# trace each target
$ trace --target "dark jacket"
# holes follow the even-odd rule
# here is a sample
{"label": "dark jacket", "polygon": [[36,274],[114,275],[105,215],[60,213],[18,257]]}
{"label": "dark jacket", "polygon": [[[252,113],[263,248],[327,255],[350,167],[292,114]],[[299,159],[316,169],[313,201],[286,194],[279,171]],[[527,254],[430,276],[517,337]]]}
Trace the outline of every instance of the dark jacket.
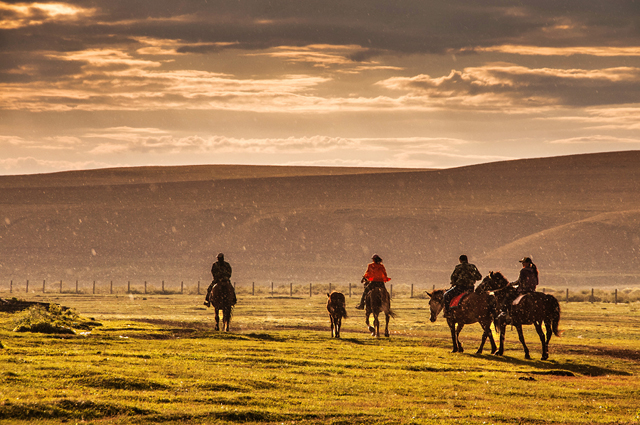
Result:
{"label": "dark jacket", "polygon": [[464,262],[457,265],[456,266],[451,276],[451,284],[454,286],[458,286],[466,290],[471,290],[474,288],[475,282],[482,279],[482,275],[481,274],[476,267],[476,266],[467,262]]}
{"label": "dark jacket", "polygon": [[531,267],[524,267],[520,270],[519,279],[513,283],[518,285],[518,292],[522,293],[527,292],[534,292],[538,283],[538,271],[536,266],[532,265]]}
{"label": "dark jacket", "polygon": [[225,261],[218,261],[212,264],[211,272],[213,276],[213,280],[215,283],[222,282],[230,280],[231,275],[232,273],[232,269],[229,263]]}

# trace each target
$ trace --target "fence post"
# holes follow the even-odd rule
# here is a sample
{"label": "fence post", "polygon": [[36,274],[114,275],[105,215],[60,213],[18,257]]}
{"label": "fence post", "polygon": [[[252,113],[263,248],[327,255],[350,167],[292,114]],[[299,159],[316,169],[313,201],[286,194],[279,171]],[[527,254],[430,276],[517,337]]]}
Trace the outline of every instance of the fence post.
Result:
{"label": "fence post", "polygon": [[184,292],[184,283],[185,282],[181,281],[181,294],[185,293]]}
{"label": "fence post", "polygon": [[618,302],[618,291],[619,290],[615,289],[614,298],[615,304],[619,303]]}
{"label": "fence post", "polygon": [[330,281],[329,283],[329,293],[331,293],[332,289],[332,285]]}
{"label": "fence post", "polygon": [[162,280],[162,292],[164,295],[165,291],[165,287],[164,280]]}
{"label": "fence post", "polygon": [[290,284],[290,297],[292,297],[293,291],[292,287],[293,285],[291,281]]}
{"label": "fence post", "polygon": [[148,282],[144,281],[144,294],[147,294],[147,283]]}
{"label": "fence post", "polygon": [[200,281],[198,281],[197,286],[197,295],[200,295]]}
{"label": "fence post", "polygon": [[64,281],[60,280],[60,287],[59,292],[62,293],[62,288],[63,282]]}
{"label": "fence post", "polygon": [[433,288],[432,291],[435,291],[435,284],[433,284]]}
{"label": "fence post", "polygon": [[93,284],[93,294],[95,294],[96,285],[96,281],[94,279]]}
{"label": "fence post", "polygon": [[75,291],[77,295],[78,293],[78,280],[76,280],[76,290]]}
{"label": "fence post", "polygon": [[43,293],[44,295],[45,291],[46,280],[43,280]]}
{"label": "fence post", "polygon": [[10,293],[14,292],[12,290],[12,285],[13,287],[12,283],[12,279],[10,282]]}
{"label": "fence post", "polygon": [[26,283],[26,291],[28,294],[29,290],[29,280],[27,280]]}
{"label": "fence post", "polygon": [[393,298],[393,284],[390,284],[390,298]]}
{"label": "fence post", "polygon": [[352,295],[352,291],[351,282],[349,282],[349,297],[353,296]]}
{"label": "fence post", "polygon": [[569,288],[567,288],[566,291],[566,301],[568,304],[569,300]]}
{"label": "fence post", "polygon": [[411,298],[413,298],[414,294],[414,284],[411,284]]}
{"label": "fence post", "polygon": [[310,283],[309,286],[309,296],[312,297],[312,283]]}
{"label": "fence post", "polygon": [[274,291],[274,285],[272,280],[271,285],[271,297],[273,297]]}
{"label": "fence post", "polygon": [[590,300],[591,303],[594,303],[595,299],[594,301],[594,288],[592,288]]}
{"label": "fence post", "polygon": [[252,282],[252,296],[256,295],[255,294],[255,282]]}
{"label": "fence post", "polygon": [[113,281],[110,281],[110,294],[113,294]]}
{"label": "fence post", "polygon": [[128,281],[127,288],[127,294],[130,294],[131,293],[130,286],[130,281]]}

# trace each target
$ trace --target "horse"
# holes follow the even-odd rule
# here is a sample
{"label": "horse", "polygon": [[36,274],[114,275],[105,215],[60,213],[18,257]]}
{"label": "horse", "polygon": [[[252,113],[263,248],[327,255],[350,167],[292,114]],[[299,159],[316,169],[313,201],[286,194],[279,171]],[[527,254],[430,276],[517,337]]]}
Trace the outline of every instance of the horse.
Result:
{"label": "horse", "polygon": [[[542,346],[542,355],[541,360],[547,360],[549,356],[548,347],[552,334],[560,337],[559,327],[560,315],[560,306],[556,298],[551,295],[538,292],[533,292],[520,295],[517,303],[510,306],[511,323],[517,330],[519,338],[525,353],[525,359],[532,359],[524,338],[522,326],[533,324],[539,336]],[[500,272],[490,272],[480,285],[486,290],[493,291],[500,305],[509,300],[513,300],[516,290]],[[495,323],[496,330],[500,331],[500,346],[495,355],[503,355],[506,329],[506,320],[497,319]],[[546,329],[546,336],[542,329],[543,322]]]}
{"label": "horse", "polygon": [[[379,337],[380,335],[379,326],[380,328],[379,314],[384,311],[385,317],[385,329],[384,333],[385,337],[389,337],[390,335],[388,327],[390,318],[396,317],[395,313],[391,310],[390,303],[390,295],[385,286],[377,286],[371,289],[365,298],[365,313],[366,315],[365,322],[372,336]],[[373,314],[373,326],[370,325],[369,319],[371,314]]]}
{"label": "horse", "polygon": [[237,302],[234,289],[230,281],[227,280],[213,285],[211,289],[208,293],[206,299],[214,307],[216,324],[215,329],[216,331],[220,330],[219,324],[220,320],[219,315],[220,309],[222,312],[222,327],[225,332],[229,332],[229,326],[232,314],[233,307]]}
{"label": "horse", "polygon": [[327,311],[328,311],[331,323],[331,337],[340,338],[341,323],[343,318],[347,319],[346,303],[344,294],[333,290],[331,293],[327,293],[328,300],[327,301]]}
{"label": "horse", "polygon": [[[492,354],[496,352],[497,348],[491,329],[491,324],[496,314],[495,301],[487,292],[476,290],[463,297],[457,307],[449,310],[449,314],[445,318],[450,329],[453,345],[453,353],[458,352],[464,352],[463,346],[459,339],[459,335],[465,324],[479,323],[483,330],[482,340],[476,354],[482,354],[487,337],[490,339]],[[439,289],[432,292],[433,293],[426,292],[430,299],[429,305],[430,309],[430,321],[435,322],[437,317],[444,307],[443,299],[445,290]]]}

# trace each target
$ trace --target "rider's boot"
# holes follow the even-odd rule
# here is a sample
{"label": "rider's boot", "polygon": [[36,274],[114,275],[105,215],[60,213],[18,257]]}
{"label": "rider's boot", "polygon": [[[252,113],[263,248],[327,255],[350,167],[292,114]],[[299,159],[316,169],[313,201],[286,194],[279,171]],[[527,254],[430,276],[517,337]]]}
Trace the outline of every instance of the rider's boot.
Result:
{"label": "rider's boot", "polygon": [[359,310],[363,310],[365,305],[365,300],[366,294],[367,292],[365,291],[362,296],[359,304],[354,307]]}

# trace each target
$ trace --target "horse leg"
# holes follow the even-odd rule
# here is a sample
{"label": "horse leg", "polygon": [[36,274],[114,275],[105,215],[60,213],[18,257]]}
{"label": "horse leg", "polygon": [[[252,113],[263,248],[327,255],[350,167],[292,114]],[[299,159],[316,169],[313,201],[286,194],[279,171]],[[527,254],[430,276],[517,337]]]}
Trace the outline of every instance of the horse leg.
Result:
{"label": "horse leg", "polygon": [[549,356],[548,353],[548,346],[545,335],[542,328],[542,323],[537,321],[534,324],[536,330],[540,338],[542,346],[542,355],[541,360],[547,360]]}
{"label": "horse leg", "polygon": [[498,350],[493,353],[496,355],[502,356],[504,352],[504,346],[506,330],[506,325],[505,323],[501,323],[498,328],[499,334],[499,346]]}
{"label": "horse leg", "polygon": [[330,320],[331,332],[331,336],[333,339],[334,335],[334,318],[332,313],[329,314]]}
{"label": "horse leg", "polygon": [[379,338],[380,335],[379,330],[380,323],[379,320],[379,312],[378,314],[374,314],[374,324],[375,332],[373,336]]}
{"label": "horse leg", "polygon": [[450,329],[452,339],[453,347],[452,353],[454,353],[458,352],[458,341],[456,333],[456,323],[451,319],[447,319],[447,322]]}
{"label": "horse leg", "polygon": [[546,331],[546,344],[548,345],[553,333],[553,329],[551,321],[551,318],[545,318],[544,322]]}
{"label": "horse leg", "polygon": [[526,345],[523,333],[523,330],[522,325],[517,324],[519,325],[515,325],[518,333],[519,339],[523,347],[525,354],[525,359],[530,360],[531,358],[528,347]]}
{"label": "horse leg", "polygon": [[464,326],[464,323],[458,323],[458,326],[456,332],[456,338],[458,346],[458,352],[463,353],[464,351],[463,346],[459,339],[459,335]]}
{"label": "horse leg", "polygon": [[231,316],[231,311],[232,307],[230,306],[226,306],[224,312],[224,321],[223,323],[225,328],[225,332],[229,332]]}
{"label": "horse leg", "polygon": [[336,322],[336,329],[335,336],[336,338],[340,338],[341,324],[342,317],[338,314],[338,316]]}
{"label": "horse leg", "polygon": [[487,338],[489,338],[491,343],[492,349],[492,355],[496,350],[496,345],[490,328],[491,322],[485,322],[479,322],[483,330],[483,334],[481,343],[476,353],[477,354],[482,354]]}
{"label": "horse leg", "polygon": [[219,309],[218,307],[214,307],[215,311],[215,323],[216,321],[215,330],[218,331],[219,331],[219,320],[220,322],[219,315]]}
{"label": "horse leg", "polygon": [[390,335],[388,326],[389,324],[390,319],[390,315],[389,314],[385,312],[385,337],[389,337]]}
{"label": "horse leg", "polygon": [[372,334],[372,336],[375,336],[375,329],[374,327],[370,325],[370,318],[371,312],[367,312],[366,315],[365,321],[366,325],[368,328],[369,332],[373,333]]}

